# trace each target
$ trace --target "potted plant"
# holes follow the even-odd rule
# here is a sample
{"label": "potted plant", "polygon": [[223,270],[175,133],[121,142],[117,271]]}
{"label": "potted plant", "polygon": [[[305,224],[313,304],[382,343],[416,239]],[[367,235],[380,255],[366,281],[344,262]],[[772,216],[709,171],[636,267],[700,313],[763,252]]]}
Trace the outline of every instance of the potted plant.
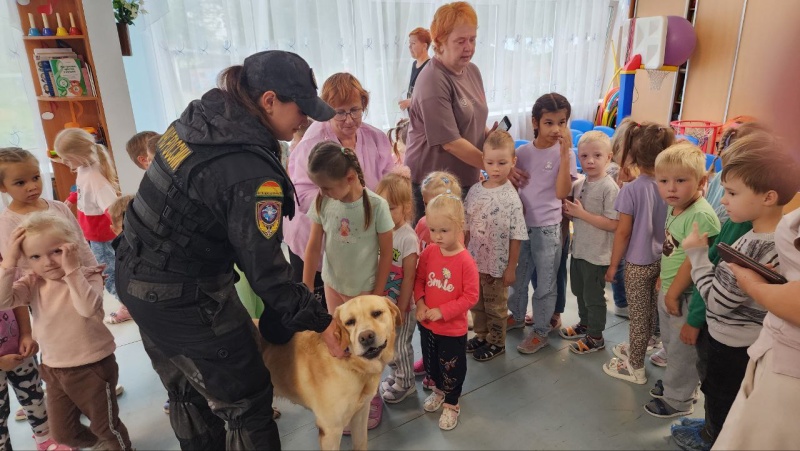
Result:
{"label": "potted plant", "polygon": [[125,56],[131,56],[132,54],[128,25],[134,25],[134,20],[140,15],[148,12],[141,7],[144,5],[144,0],[112,0],[117,29],[119,37],[122,55]]}

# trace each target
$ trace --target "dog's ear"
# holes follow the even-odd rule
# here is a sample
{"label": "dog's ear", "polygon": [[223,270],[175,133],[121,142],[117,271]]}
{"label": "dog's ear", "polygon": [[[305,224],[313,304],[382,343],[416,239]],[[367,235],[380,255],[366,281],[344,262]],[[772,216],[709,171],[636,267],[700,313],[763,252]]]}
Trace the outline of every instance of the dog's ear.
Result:
{"label": "dog's ear", "polygon": [[401,313],[399,309],[388,297],[383,297],[386,302],[393,317],[396,326],[399,326],[401,323]]}
{"label": "dog's ear", "polygon": [[339,313],[338,307],[334,312],[333,319],[335,329],[334,332],[334,337],[337,339],[342,350],[346,350],[350,345],[350,339],[348,331],[342,322]]}

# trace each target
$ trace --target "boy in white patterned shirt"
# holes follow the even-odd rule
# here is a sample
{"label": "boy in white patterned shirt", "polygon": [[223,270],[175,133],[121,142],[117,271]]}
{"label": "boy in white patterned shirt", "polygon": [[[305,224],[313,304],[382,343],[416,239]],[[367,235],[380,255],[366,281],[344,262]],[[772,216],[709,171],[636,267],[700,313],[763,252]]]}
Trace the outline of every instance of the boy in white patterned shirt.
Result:
{"label": "boy in white patterned shirt", "polygon": [[586,178],[574,185],[572,194],[573,200],[566,200],[564,209],[566,214],[572,217],[574,229],[570,267],[571,290],[578,300],[579,324],[561,329],[560,334],[565,339],[579,339],[570,345],[570,350],[577,354],[588,354],[604,348],[603,333],[606,321],[605,277],[610,261],[614,235],[618,222],[618,214],[613,207],[620,189],[606,170],[611,161],[612,154],[610,140],[603,132],[591,131],[583,135],[578,144],[578,156]]}
{"label": "boy in white patterned shirt", "polygon": [[467,352],[471,352],[477,361],[487,361],[505,352],[505,341],[508,313],[508,287],[514,283],[521,241],[528,239],[521,201],[516,190],[507,178],[516,161],[514,140],[506,131],[496,130],[487,137],[484,145],[483,160],[488,179],[471,187],[465,200],[465,213],[466,217],[465,240],[467,247],[477,264],[480,275],[480,294],[478,302],[471,310],[473,314],[475,337],[467,341]]}

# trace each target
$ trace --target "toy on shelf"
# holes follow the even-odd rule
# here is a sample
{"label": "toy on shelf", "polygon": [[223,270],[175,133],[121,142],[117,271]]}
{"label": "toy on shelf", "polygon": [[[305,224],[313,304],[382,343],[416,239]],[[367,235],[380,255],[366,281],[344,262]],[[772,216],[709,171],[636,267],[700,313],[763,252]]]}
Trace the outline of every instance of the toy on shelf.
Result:
{"label": "toy on shelf", "polygon": [[70,12],[69,15],[70,23],[70,27],[68,33],[68,34],[73,36],[80,35],[82,34],[81,30],[76,26],[74,18],[73,13]]}
{"label": "toy on shelf", "polygon": [[42,31],[42,36],[54,36],[55,34],[52,28],[49,27],[49,23],[47,15],[48,14],[42,13],[43,26]]}
{"label": "toy on shelf", "polygon": [[28,13],[28,15],[30,26],[28,33],[28,36],[41,36],[41,32],[40,31],[36,26],[34,17],[33,13]]}
{"label": "toy on shelf", "polygon": [[67,30],[63,25],[61,19],[60,13],[56,13],[57,26],[56,35],[57,36],[67,36],[68,34]]}
{"label": "toy on shelf", "polygon": [[679,66],[686,62],[691,55],[696,45],[696,35],[692,24],[681,16],[657,16],[627,20],[623,29],[622,49],[620,53],[623,66],[620,76],[620,85],[616,123],[620,124],[624,118],[631,115],[636,70],[642,69],[647,70],[650,81],[650,90],[659,90],[663,81],[670,72],[677,72]]}

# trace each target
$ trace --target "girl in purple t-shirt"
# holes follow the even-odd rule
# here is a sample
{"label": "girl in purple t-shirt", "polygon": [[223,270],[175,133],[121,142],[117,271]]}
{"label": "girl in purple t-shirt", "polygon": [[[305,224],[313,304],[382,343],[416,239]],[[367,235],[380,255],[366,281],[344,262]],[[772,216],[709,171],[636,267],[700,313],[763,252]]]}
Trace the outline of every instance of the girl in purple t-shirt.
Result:
{"label": "girl in purple t-shirt", "polygon": [[654,175],[654,168],[657,155],[674,143],[674,133],[670,128],[652,123],[633,123],[625,130],[623,140],[626,144],[621,159],[638,167],[640,174],[634,181],[622,187],[615,203],[615,208],[619,213],[619,222],[614,239],[611,261],[605,277],[606,282],[613,282],[618,264],[624,256],[626,262],[624,280],[630,320],[629,343],[621,343],[612,348],[616,356],[603,366],[604,372],[613,377],[639,384],[646,383],[644,360],[649,342],[654,335],[657,322],[657,293],[656,286],[660,271],[660,261],[665,233],[667,206],[659,195]]}

